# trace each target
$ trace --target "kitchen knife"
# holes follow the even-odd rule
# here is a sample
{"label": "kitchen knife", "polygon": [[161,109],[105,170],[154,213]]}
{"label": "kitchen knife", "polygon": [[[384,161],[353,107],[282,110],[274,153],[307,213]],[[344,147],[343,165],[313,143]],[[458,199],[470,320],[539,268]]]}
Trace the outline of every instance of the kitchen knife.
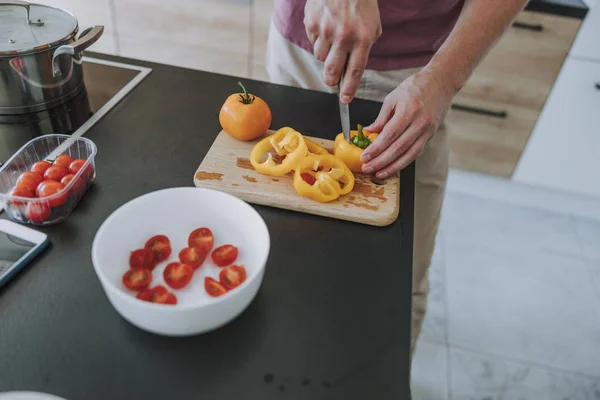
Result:
{"label": "kitchen knife", "polygon": [[349,104],[343,104],[341,101],[341,86],[345,73],[345,66],[341,72],[340,82],[338,84],[338,97],[340,114],[342,129],[345,139],[349,144],[351,139],[350,136],[350,121],[349,108]]}

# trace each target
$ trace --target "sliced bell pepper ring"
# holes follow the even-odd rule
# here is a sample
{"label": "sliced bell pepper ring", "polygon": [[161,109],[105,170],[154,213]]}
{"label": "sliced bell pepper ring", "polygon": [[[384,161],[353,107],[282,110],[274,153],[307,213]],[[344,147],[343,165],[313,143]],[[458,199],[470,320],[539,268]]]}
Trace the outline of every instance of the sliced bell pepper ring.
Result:
{"label": "sliced bell pepper ring", "polygon": [[352,172],[361,172],[363,163],[360,159],[362,152],[378,137],[378,133],[371,133],[363,130],[362,126],[358,124],[358,130],[351,131],[351,143],[347,143],[342,132],[336,138],[334,144],[334,155],[344,162]]}
{"label": "sliced bell pepper ring", "polygon": [[307,146],[309,155],[313,155],[311,154],[317,155],[330,154],[327,150],[313,141],[305,137],[304,136],[304,140]]}
{"label": "sliced bell pepper ring", "polygon": [[[267,175],[276,176],[282,176],[293,170],[296,166],[308,153],[308,149],[305,141],[302,135],[293,129],[288,127],[284,127],[275,132],[274,134],[263,139],[254,146],[250,155],[250,162],[257,172]],[[278,164],[274,158],[274,155],[282,161]],[[263,161],[265,153],[268,157]]]}
{"label": "sliced bell pepper ring", "polygon": [[308,156],[301,161],[296,168],[293,183],[295,189],[299,195],[303,196],[319,202],[330,202],[353,190],[355,179],[352,173],[343,161],[332,155],[327,155],[312,155]]}

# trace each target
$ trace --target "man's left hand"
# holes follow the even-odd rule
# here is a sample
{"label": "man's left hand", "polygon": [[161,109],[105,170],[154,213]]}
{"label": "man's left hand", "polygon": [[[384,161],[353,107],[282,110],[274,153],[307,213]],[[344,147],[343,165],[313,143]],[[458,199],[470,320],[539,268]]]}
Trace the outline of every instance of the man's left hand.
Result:
{"label": "man's left hand", "polygon": [[407,166],[422,152],[429,139],[436,133],[444,119],[456,91],[451,84],[447,84],[431,71],[424,69],[404,80],[396,89],[386,96],[381,110],[375,122],[364,129],[370,132],[381,134],[362,154],[363,172],[368,174],[375,173],[378,179],[386,179]]}

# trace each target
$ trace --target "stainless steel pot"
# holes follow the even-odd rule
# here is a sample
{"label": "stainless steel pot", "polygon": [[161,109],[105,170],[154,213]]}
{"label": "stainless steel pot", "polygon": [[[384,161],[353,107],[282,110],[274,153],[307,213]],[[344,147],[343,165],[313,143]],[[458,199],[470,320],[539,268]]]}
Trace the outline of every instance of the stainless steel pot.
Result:
{"label": "stainless steel pot", "polygon": [[79,29],[77,19],[67,11],[43,5],[27,3],[19,0],[0,1],[0,115],[8,115],[32,113],[55,107],[75,97],[84,87],[83,72],[81,62],[82,52],[100,38],[104,30],[104,26],[94,26],[85,30],[79,38],[76,37]]}

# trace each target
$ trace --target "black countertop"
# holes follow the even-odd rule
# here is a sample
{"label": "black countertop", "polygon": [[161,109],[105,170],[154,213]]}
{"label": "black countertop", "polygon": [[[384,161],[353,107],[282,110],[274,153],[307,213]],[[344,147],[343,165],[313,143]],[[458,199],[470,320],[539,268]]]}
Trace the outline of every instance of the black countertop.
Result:
{"label": "black countertop", "polygon": [[[303,399],[318,400],[409,399],[409,359],[414,190],[414,163],[401,173],[401,217],[389,227],[379,228],[271,208],[255,206],[270,228],[272,248],[263,285],[253,303],[240,317],[215,332],[187,338],[169,338],[146,333],[122,319],[110,305],[93,270],[90,254],[94,235],[105,218],[123,203],[148,192],[169,187],[192,186],[193,174],[220,130],[217,116],[224,99],[237,89],[237,78],[142,62],[95,55],[92,56],[152,67],[154,71],[85,135],[98,145],[97,166],[98,178],[69,219],[62,224],[43,229],[50,237],[53,244],[0,291],[0,391],[19,390],[45,391],[71,400],[162,399]],[[326,94],[245,80],[250,91],[266,100],[273,110],[273,127],[289,125],[308,135],[333,138],[340,128],[336,97]],[[379,104],[356,100],[352,106],[352,124],[371,122],[378,114]]]}
{"label": "black countertop", "polygon": [[524,9],[531,11],[536,11],[556,15],[575,18],[582,19],[587,15],[588,9],[587,5],[581,0],[530,0]]}

